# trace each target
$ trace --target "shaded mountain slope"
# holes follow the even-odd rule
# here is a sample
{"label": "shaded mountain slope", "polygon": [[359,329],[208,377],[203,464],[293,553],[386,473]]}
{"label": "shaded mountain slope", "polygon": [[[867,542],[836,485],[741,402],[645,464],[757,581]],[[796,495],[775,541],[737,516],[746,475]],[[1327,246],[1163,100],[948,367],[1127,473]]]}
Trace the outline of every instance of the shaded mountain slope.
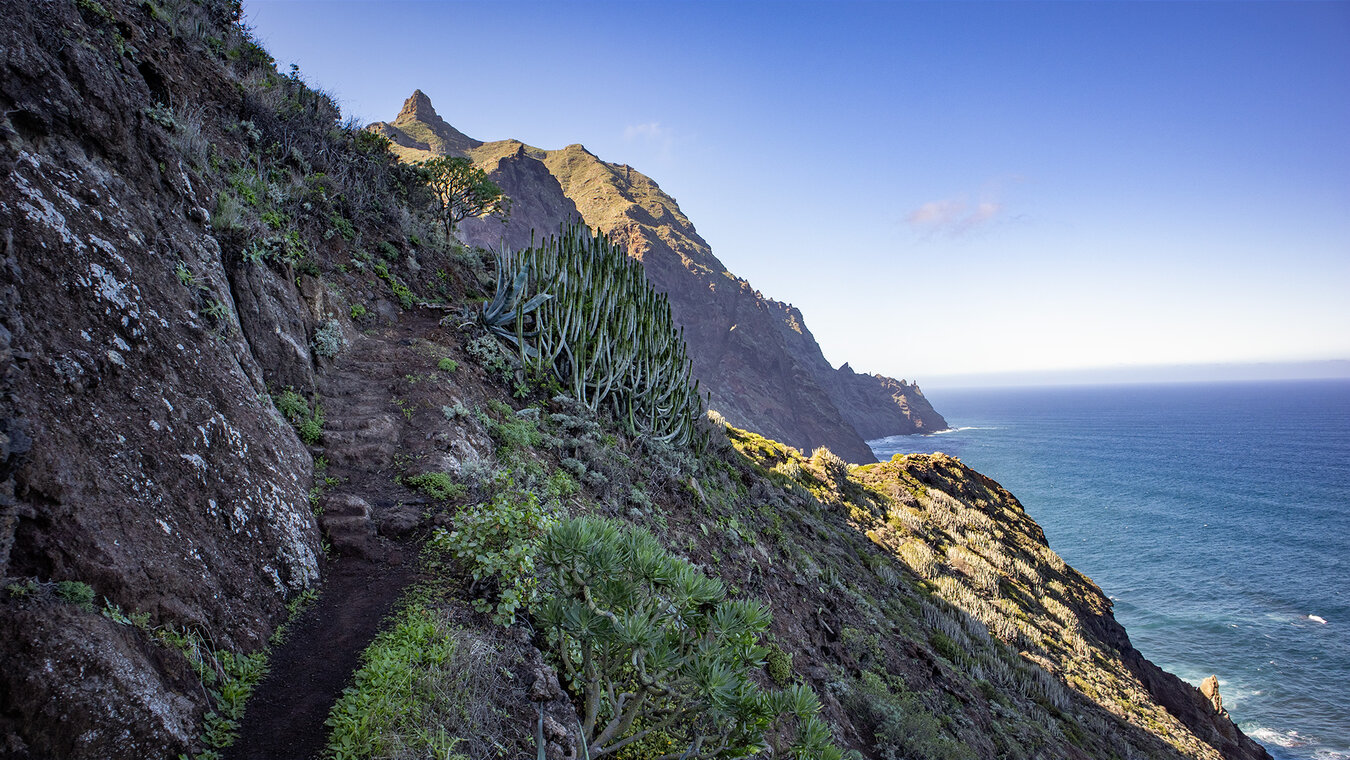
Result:
{"label": "shaded mountain slope", "polygon": [[[577,144],[549,152],[512,140],[484,143],[468,140],[437,116],[420,90],[407,100],[396,121],[371,126],[394,141],[393,150],[406,161],[441,153],[469,156],[489,173],[521,208],[504,230],[492,220],[474,220],[463,224],[465,239],[472,244],[521,246],[528,243],[531,230],[548,235],[573,213],[626,246],[630,255],[641,260],[653,285],[670,296],[674,318],[684,327],[696,375],[711,394],[711,405],[731,421],[808,451],[823,444],[850,461],[867,462],[875,459],[863,440],[891,435],[945,429],[946,423],[915,386],[829,366],[797,309],[766,297],[726,269],[675,202],[650,178],[628,166],[607,163]],[[531,158],[545,166],[557,185],[525,167]]]}

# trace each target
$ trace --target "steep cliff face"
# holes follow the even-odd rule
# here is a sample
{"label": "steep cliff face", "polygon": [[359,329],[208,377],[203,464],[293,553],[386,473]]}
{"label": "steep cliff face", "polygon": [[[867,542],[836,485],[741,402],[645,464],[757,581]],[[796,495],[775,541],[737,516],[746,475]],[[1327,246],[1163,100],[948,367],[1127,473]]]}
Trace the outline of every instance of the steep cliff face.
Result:
{"label": "steep cliff face", "polygon": [[[309,365],[306,305],[292,284],[268,272],[236,273],[206,225],[213,200],[194,166],[154,116],[167,113],[185,81],[202,90],[231,87],[217,69],[169,44],[167,31],[136,12],[115,21],[74,4],[0,3],[0,113],[0,228],[3,232],[4,429],[8,437],[0,539],[0,577],[29,579],[28,598],[88,587],[97,598],[178,626],[208,630],[220,648],[255,648],[265,641],[286,598],[317,581],[319,536],[307,499],[311,457],[272,407],[264,367],[271,361]],[[10,605],[0,615],[4,667],[0,669],[0,726],[11,739],[7,748],[47,757],[152,756],[164,747],[187,747],[197,734],[204,693],[185,687],[192,673],[115,622],[77,608]],[[241,320],[277,339],[263,346],[247,341]],[[114,37],[139,53],[107,64]]]}
{"label": "steep cliff face", "polygon": [[[549,235],[574,214],[626,246],[629,254],[642,261],[651,283],[670,296],[674,318],[684,328],[696,375],[711,394],[711,405],[732,421],[808,451],[823,444],[852,462],[875,461],[865,439],[946,428],[946,424],[915,387],[886,378],[830,368],[797,309],[768,298],[726,269],[671,197],[650,178],[628,166],[606,163],[578,144],[549,152],[511,140],[479,144],[448,127],[419,90],[407,102],[395,122],[371,125],[394,142],[393,150],[407,161],[442,153],[466,155],[488,171],[517,203],[507,230],[481,219],[464,225],[465,239],[472,244],[523,246],[533,230],[537,236]],[[527,163],[532,159],[546,168],[552,182]]]}

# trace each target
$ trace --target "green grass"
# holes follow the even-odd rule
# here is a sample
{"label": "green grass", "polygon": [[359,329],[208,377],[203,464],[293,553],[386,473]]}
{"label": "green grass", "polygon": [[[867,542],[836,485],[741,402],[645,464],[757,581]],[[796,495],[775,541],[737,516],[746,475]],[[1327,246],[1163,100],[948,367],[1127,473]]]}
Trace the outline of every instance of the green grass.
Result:
{"label": "green grass", "polygon": [[450,669],[459,648],[454,633],[442,614],[425,604],[414,603],[398,614],[390,628],[378,635],[362,656],[363,664],[354,677],[354,685],[345,689],[326,722],[331,732],[325,756],[331,760],[349,760],[411,756],[462,760],[465,756],[454,752],[461,739],[450,736],[438,721],[423,718],[454,712],[456,693],[440,688],[446,679],[455,684],[455,675]]}
{"label": "green grass", "polygon": [[461,498],[467,493],[467,487],[462,484],[455,483],[447,473],[441,472],[428,472],[405,477],[401,480],[406,486],[420,491],[435,499],[446,501]]}

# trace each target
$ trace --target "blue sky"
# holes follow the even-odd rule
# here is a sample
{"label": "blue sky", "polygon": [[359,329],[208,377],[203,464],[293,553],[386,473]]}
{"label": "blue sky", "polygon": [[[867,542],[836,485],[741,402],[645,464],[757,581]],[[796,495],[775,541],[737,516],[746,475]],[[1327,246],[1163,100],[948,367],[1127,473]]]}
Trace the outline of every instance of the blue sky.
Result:
{"label": "blue sky", "polygon": [[799,306],[830,361],[929,383],[988,373],[1028,373],[1166,365],[1301,362],[1350,357],[1350,3],[1164,2],[1103,3],[697,2],[546,3],[312,2],[245,1],[245,18],[282,67],[296,62],[308,81],[334,94],[346,113],[366,121],[391,119],[412,89],[423,89],[446,120],[478,140],[515,138],[546,149],[580,142],[606,160],[633,165],[671,193],[728,267],[768,295]]}

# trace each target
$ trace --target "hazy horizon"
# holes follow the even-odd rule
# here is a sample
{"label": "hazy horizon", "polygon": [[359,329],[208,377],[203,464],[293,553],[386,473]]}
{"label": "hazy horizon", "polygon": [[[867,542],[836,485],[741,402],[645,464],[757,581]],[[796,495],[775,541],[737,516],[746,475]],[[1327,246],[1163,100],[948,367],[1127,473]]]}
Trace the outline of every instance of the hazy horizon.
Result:
{"label": "hazy horizon", "polygon": [[283,70],[291,63],[363,122],[392,119],[414,88],[424,90],[446,121],[478,140],[518,139],[546,149],[579,142],[606,161],[632,165],[672,195],[726,267],[772,298],[798,306],[829,362],[932,384],[956,377],[1056,373],[1045,368],[1287,363],[1350,358],[1350,35],[1350,3],[995,3],[825,2],[325,3],[246,0],[245,17]]}
{"label": "hazy horizon", "polygon": [[961,390],[965,389],[1152,384],[1220,383],[1338,380],[1350,380],[1350,359],[1318,361],[1188,364],[1166,365],[1119,366],[1014,372],[1002,372],[910,378],[927,394],[934,390]]}

